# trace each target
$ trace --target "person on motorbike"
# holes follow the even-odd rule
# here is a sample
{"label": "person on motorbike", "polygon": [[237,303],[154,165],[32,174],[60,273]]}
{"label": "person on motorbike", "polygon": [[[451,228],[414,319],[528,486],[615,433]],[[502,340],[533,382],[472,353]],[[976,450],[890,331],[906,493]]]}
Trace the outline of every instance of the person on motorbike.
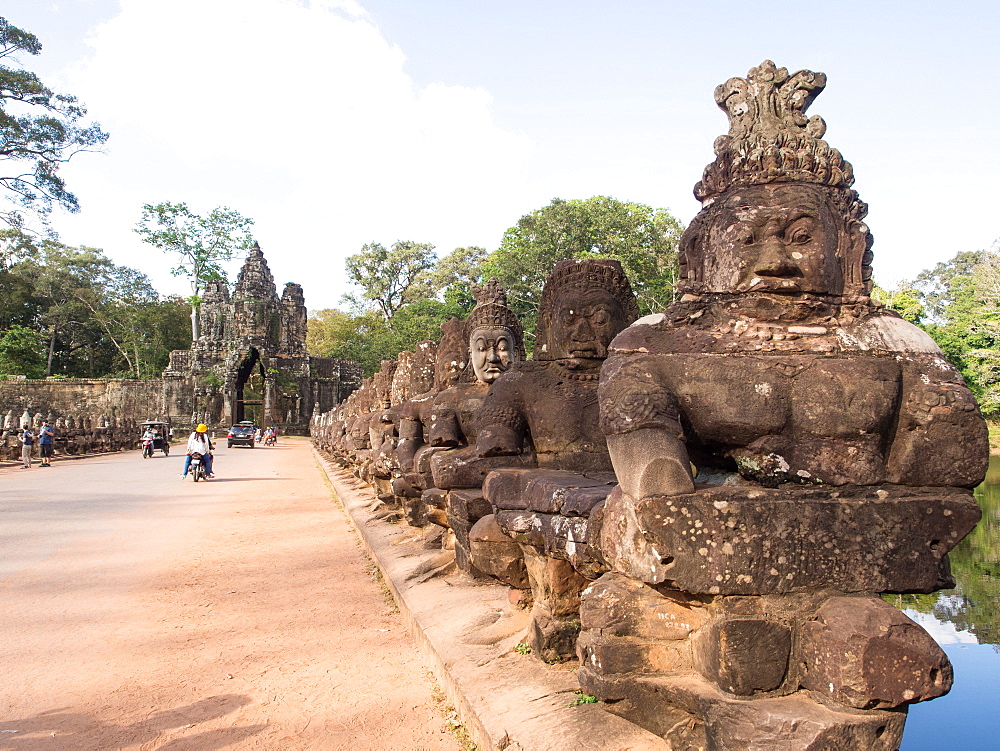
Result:
{"label": "person on motorbike", "polygon": [[[146,449],[147,445],[152,446],[157,436],[151,427],[147,427],[141,438],[141,442],[144,452]],[[152,454],[152,450],[150,449],[149,453]]]}
{"label": "person on motorbike", "polygon": [[199,424],[188,440],[187,447],[187,454],[182,478],[187,476],[190,468],[193,453],[197,453],[201,454],[203,458],[206,476],[210,478],[214,476],[212,469],[213,462],[212,451],[215,448],[207,434],[208,427],[204,424]]}

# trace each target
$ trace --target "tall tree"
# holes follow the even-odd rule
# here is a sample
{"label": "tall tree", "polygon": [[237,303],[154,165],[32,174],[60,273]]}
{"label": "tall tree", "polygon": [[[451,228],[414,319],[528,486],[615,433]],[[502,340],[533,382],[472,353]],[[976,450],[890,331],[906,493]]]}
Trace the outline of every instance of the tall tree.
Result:
{"label": "tall tree", "polygon": [[431,286],[443,294],[445,302],[470,310],[476,304],[471,289],[481,278],[483,264],[488,256],[486,249],[478,246],[469,246],[457,248],[439,260],[434,269],[429,275]]}
{"label": "tall tree", "polygon": [[30,378],[41,378],[45,373],[44,342],[38,332],[33,329],[23,326],[17,325],[0,332],[0,375],[21,375]]}
{"label": "tall tree", "polygon": [[[135,269],[115,264],[99,250],[82,246],[75,248],[50,240],[43,240],[33,253],[0,273],[6,294],[0,297],[0,337],[6,337],[7,352],[13,352],[37,339],[43,343],[40,375],[146,377],[156,376],[166,366],[170,350],[186,347],[185,324],[187,304],[178,298],[161,299],[147,277]],[[29,357],[18,372],[25,375],[36,370]],[[34,339],[25,338],[22,330],[32,331]],[[10,356],[8,362],[18,363],[17,358]]]}
{"label": "tall tree", "polygon": [[379,243],[365,244],[359,253],[346,258],[348,276],[352,282],[361,288],[360,296],[345,294],[345,300],[359,311],[374,304],[388,323],[403,305],[434,292],[427,273],[434,268],[437,260],[433,245],[408,241],[397,241],[388,249]]}
{"label": "tall tree", "polygon": [[[76,154],[97,149],[107,141],[108,136],[97,123],[85,125],[86,109],[74,96],[55,93],[41,82],[35,73],[0,63],[0,186],[13,207],[0,210],[0,220],[16,230],[25,226],[25,211],[32,213],[44,223],[55,205],[74,213],[80,210],[78,199],[68,188],[57,170]],[[0,18],[0,60],[16,61],[19,53],[38,55],[43,47],[35,35],[9,24],[6,19]]]}
{"label": "tall tree", "polygon": [[507,290],[512,307],[523,317],[527,330],[532,331],[542,286],[557,261],[574,258],[607,257],[619,260],[628,276],[644,313],[662,310],[673,300],[677,271],[677,247],[684,227],[665,209],[655,209],[643,204],[624,202],[604,195],[582,200],[553,199],[550,204],[526,215],[505,232],[499,248],[488,256],[482,268],[482,277],[496,276]]}
{"label": "tall tree", "polygon": [[177,265],[170,271],[173,275],[188,278],[193,294],[189,297],[192,340],[197,340],[199,336],[198,310],[200,303],[200,296],[207,282],[215,280],[227,281],[227,275],[222,264],[233,259],[238,252],[248,250],[252,244],[250,229],[254,221],[227,207],[216,207],[205,218],[191,212],[186,203],[164,202],[156,205],[144,204],[142,218],[134,230],[144,241],[177,258]]}

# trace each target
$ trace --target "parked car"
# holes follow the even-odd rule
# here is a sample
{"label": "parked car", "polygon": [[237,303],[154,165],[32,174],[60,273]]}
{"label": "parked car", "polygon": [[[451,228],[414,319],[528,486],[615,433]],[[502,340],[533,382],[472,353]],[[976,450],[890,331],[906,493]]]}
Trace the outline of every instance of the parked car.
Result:
{"label": "parked car", "polygon": [[227,445],[230,449],[235,445],[240,445],[254,448],[255,444],[255,436],[256,428],[253,422],[245,421],[232,426],[228,431],[227,440]]}

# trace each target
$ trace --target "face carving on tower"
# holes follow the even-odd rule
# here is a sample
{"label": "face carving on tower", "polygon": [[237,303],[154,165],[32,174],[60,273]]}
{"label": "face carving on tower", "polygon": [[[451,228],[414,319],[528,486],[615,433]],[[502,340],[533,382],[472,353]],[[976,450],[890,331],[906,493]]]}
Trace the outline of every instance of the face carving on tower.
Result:
{"label": "face carving on tower", "polygon": [[742,187],[732,190],[715,208],[715,216],[708,231],[702,278],[704,291],[709,293],[748,292],[786,294],[839,295],[843,293],[843,275],[837,255],[839,230],[832,208],[822,187],[802,184],[779,183]]}
{"label": "face carving on tower", "polygon": [[504,372],[508,370],[515,355],[514,337],[508,329],[500,327],[474,329],[470,339],[470,358],[476,378],[479,382],[491,384]]}

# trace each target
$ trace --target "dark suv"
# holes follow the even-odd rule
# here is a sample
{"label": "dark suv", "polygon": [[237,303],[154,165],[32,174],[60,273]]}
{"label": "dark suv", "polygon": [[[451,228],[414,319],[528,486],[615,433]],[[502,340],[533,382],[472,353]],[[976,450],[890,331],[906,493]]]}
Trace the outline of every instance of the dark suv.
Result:
{"label": "dark suv", "polygon": [[254,423],[250,422],[241,422],[231,427],[227,436],[227,444],[230,449],[235,445],[243,445],[254,449],[255,443],[255,433],[256,429]]}

